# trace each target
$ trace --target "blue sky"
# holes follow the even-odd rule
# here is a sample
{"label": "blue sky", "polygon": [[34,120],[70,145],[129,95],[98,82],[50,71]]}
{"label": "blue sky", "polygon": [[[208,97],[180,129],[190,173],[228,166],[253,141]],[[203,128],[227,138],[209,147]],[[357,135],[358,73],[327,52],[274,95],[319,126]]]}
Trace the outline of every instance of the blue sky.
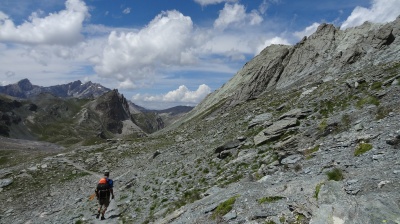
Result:
{"label": "blue sky", "polygon": [[7,85],[28,77],[34,85],[48,86],[67,83],[76,80],[97,82],[111,89],[117,88],[128,99],[146,108],[159,109],[180,105],[196,105],[209,93],[219,88],[231,78],[243,65],[267,46],[273,44],[295,44],[304,36],[312,34],[321,23],[331,23],[344,29],[359,25],[366,21],[381,23],[392,21],[400,14],[400,0],[264,0],[73,0],[0,0],[0,85]]}

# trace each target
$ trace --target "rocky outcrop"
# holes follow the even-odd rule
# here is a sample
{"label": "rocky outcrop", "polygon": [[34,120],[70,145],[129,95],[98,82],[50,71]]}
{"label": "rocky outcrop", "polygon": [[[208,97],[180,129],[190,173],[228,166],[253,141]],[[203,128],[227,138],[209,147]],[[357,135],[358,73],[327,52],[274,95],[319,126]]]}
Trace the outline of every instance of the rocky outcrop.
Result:
{"label": "rocky outcrop", "polygon": [[130,120],[130,116],[129,107],[128,103],[124,96],[118,93],[118,90],[113,90],[103,95],[97,99],[94,108],[97,111],[101,114],[100,116],[106,129],[107,130],[115,134],[118,133],[122,133],[123,124],[122,121],[126,120]]}

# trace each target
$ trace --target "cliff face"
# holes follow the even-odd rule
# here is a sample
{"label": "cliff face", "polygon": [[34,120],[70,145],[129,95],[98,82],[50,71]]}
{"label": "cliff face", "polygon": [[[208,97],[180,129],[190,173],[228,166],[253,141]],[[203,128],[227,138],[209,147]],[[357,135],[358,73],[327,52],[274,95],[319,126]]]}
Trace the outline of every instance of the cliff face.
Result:
{"label": "cliff face", "polygon": [[117,133],[121,134],[123,127],[123,120],[130,120],[130,116],[129,107],[127,100],[125,99],[123,95],[118,93],[118,90],[113,90],[103,95],[96,100],[95,106],[95,110],[101,114],[100,116],[106,129],[110,131],[115,134]]}

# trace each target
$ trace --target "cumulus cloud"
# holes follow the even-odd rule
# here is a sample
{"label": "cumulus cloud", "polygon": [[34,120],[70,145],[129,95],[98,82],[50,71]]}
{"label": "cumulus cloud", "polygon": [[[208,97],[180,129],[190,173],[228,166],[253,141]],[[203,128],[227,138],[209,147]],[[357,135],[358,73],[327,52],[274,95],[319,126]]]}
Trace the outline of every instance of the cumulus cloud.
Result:
{"label": "cumulus cloud", "polygon": [[307,37],[314,33],[317,29],[320,24],[321,23],[314,22],[313,24],[305,28],[304,30],[300,31],[294,33],[294,36],[298,37],[300,39],[304,37],[304,36],[308,36]]}
{"label": "cumulus cloud", "polygon": [[108,38],[108,43],[105,47],[102,56],[97,59],[95,69],[98,74],[105,77],[116,77],[121,81],[129,78],[132,80],[147,78],[155,71],[157,67],[166,67],[176,65],[184,65],[190,62],[190,48],[192,47],[193,25],[191,18],[184,15],[177,11],[167,11],[160,14],[151,21],[146,27],[139,31],[135,32],[120,32],[112,31]]}
{"label": "cumulus cloud", "polygon": [[389,22],[395,20],[400,13],[400,0],[373,0],[370,8],[359,7],[359,6],[354,9],[349,17],[343,23],[341,27],[343,29],[360,25],[366,21],[377,23],[382,23]]}
{"label": "cumulus cloud", "polygon": [[273,44],[277,44],[290,45],[290,44],[286,39],[279,37],[273,37],[273,38],[265,40],[264,44],[258,47],[257,50],[256,54],[260,53],[263,49]]}
{"label": "cumulus cloud", "polygon": [[87,7],[82,0],[67,0],[65,4],[66,9],[56,13],[51,13],[45,17],[40,17],[41,11],[32,13],[28,20],[20,25],[15,25],[13,21],[6,15],[2,12],[0,12],[0,41],[13,42],[27,44],[53,44],[68,45],[76,43],[82,39],[81,30],[83,21],[89,16]]}
{"label": "cumulus cloud", "polygon": [[263,20],[258,11],[254,10],[250,13],[246,13],[246,10],[244,6],[240,4],[230,4],[226,3],[224,7],[219,13],[219,17],[215,20],[214,25],[215,28],[220,29],[224,29],[231,25],[242,25],[246,23],[247,22],[251,25],[256,25],[260,24]]}
{"label": "cumulus cloud", "polygon": [[193,91],[189,90],[185,85],[181,85],[178,89],[171,91],[165,94],[157,95],[147,95],[137,94],[132,97],[132,102],[142,102],[146,103],[150,102],[157,103],[174,103],[177,105],[187,104],[188,105],[194,105],[198,103],[206,97],[211,92],[211,88],[205,84],[201,84],[197,90]]}
{"label": "cumulus cloud", "polygon": [[193,0],[197,3],[203,6],[209,5],[222,3],[225,2],[238,2],[238,0]]}

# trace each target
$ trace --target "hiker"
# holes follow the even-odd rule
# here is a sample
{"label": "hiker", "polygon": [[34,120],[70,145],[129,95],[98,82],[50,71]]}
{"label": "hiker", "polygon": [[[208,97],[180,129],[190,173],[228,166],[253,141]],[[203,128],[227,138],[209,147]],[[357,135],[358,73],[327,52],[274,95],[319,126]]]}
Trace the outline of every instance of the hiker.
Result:
{"label": "hiker", "polygon": [[[109,178],[109,172],[105,170],[104,177],[100,179],[95,191],[96,196],[98,200],[100,206],[98,210],[98,215],[97,213],[96,218],[99,218],[101,212],[101,220],[105,219],[104,215],[110,202],[110,196],[112,196],[111,199],[114,199],[113,186],[113,180]],[[104,206],[103,210],[101,210],[103,206]]]}

